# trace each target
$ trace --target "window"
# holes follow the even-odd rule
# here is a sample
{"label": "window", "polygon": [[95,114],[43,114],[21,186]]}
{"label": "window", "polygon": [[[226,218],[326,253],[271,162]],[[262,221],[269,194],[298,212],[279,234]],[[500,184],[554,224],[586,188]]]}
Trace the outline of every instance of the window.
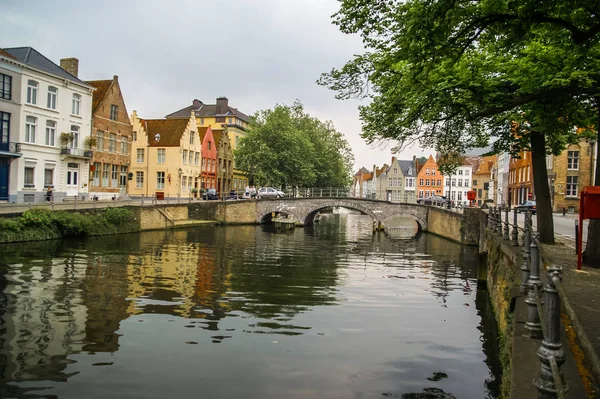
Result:
{"label": "window", "polygon": [[116,144],[117,138],[116,134],[112,133],[110,133],[109,136],[109,152],[116,152]]}
{"label": "window", "polygon": [[430,185],[430,181],[431,180],[427,179],[425,181],[425,186],[429,186]]}
{"label": "window", "polygon": [[451,179],[451,184],[452,186],[456,186],[456,180],[458,179],[452,178]]}
{"label": "window", "polygon": [[450,180],[449,178],[445,178],[445,185],[448,186],[450,185]]}
{"label": "window", "polygon": [[182,162],[183,164],[187,164],[188,155],[188,151],[187,150],[183,150],[182,155]]}
{"label": "window", "polygon": [[469,170],[465,170],[464,173],[465,176],[469,176],[469,172],[470,174]]}
{"label": "window", "polygon": [[419,185],[423,186],[424,184],[424,179],[420,179],[419,181]]}
{"label": "window", "polygon": [[419,190],[419,198],[423,198],[424,192],[423,190]]}
{"label": "window", "polygon": [[0,143],[2,144],[7,143],[9,142],[10,132],[10,113],[2,112],[0,112]]}
{"label": "window", "polygon": [[56,129],[56,122],[48,120],[47,120],[46,124],[45,139],[45,144],[49,146],[54,146],[55,141]]}
{"label": "window", "polygon": [[181,191],[185,191],[187,187],[187,176],[183,176],[181,182]]}
{"label": "window", "polygon": [[473,180],[473,186],[477,186],[477,180]]}
{"label": "window", "polygon": [[579,151],[568,151],[567,164],[567,169],[570,170],[578,170],[579,162]]}
{"label": "window", "polygon": [[132,133],[132,141],[137,141],[137,133],[138,132],[134,131]]}
{"label": "window", "polygon": [[102,167],[101,163],[96,162],[94,163],[93,180],[93,185],[97,187],[101,186],[100,185],[100,177],[101,167]]}
{"label": "window", "polygon": [[397,174],[397,168],[394,168],[393,171],[394,174]]}
{"label": "window", "polygon": [[460,201],[462,201],[463,198],[462,197],[463,192],[461,191],[460,190],[457,194],[457,199]]}
{"label": "window", "polygon": [[212,145],[211,141],[208,141],[207,148],[209,150],[211,150],[211,143]]}
{"label": "window", "polygon": [[102,186],[105,187],[109,187],[109,182],[110,164],[105,164],[103,165],[102,180]]}
{"label": "window", "polygon": [[430,175],[430,169],[428,168],[426,168],[426,175]]}
{"label": "window", "polygon": [[200,118],[200,124],[203,125],[204,123],[204,118]]}
{"label": "window", "polygon": [[125,187],[127,184],[127,166],[121,166],[120,169],[120,179],[119,184],[121,187]]}
{"label": "window", "polygon": [[425,191],[425,196],[426,198],[430,197],[430,191],[428,190]]}
{"label": "window", "polygon": [[202,171],[206,170],[206,160],[207,160],[206,158],[202,158],[202,163],[201,170],[204,170]]}
{"label": "window", "polygon": [[26,116],[26,121],[25,142],[30,143],[35,143],[36,139],[36,128],[37,118],[30,116]]}
{"label": "window", "polygon": [[192,145],[194,144],[194,137],[195,133],[194,131],[190,131],[190,133],[189,144]]}
{"label": "window", "polygon": [[142,171],[137,171],[136,174],[136,188],[140,189],[143,188],[144,178],[144,172]]}
{"label": "window", "polygon": [[81,97],[81,95],[74,93],[72,99],[72,112],[70,112],[74,115],[80,115]]}
{"label": "window", "polygon": [[197,167],[199,164],[199,157],[200,153],[199,152],[195,152],[194,163]]}
{"label": "window", "polygon": [[567,176],[566,192],[566,196],[569,197],[577,197],[578,195],[578,177],[576,176]]}
{"label": "window", "polygon": [[458,171],[458,175],[463,175],[463,170],[461,169],[459,170]]}
{"label": "window", "polygon": [[12,90],[12,77],[8,75],[2,74],[0,74],[0,98],[8,100],[11,100],[12,94],[11,96]]}
{"label": "window", "polygon": [[465,187],[469,187],[470,183],[469,184],[469,179],[465,179],[464,181],[464,185]]}
{"label": "window", "polygon": [[461,187],[463,186],[463,179],[458,179],[458,186]]}
{"label": "window", "polygon": [[212,159],[212,162],[210,171],[212,172],[216,172],[216,160],[214,159]]}
{"label": "window", "polygon": [[44,170],[44,187],[53,187],[53,175],[54,169],[48,169],[48,168]]}
{"label": "window", "polygon": [[104,132],[102,131],[97,131],[97,138],[96,149],[99,150],[103,151],[104,149]]}
{"label": "window", "polygon": [[166,149],[159,149],[161,148],[157,149],[157,163],[163,164],[166,160]]}
{"label": "window", "polygon": [[51,86],[48,88],[47,99],[47,108],[52,109],[56,109],[57,95],[58,89],[55,87]]}
{"label": "window", "polygon": [[119,170],[119,165],[112,165],[112,172],[111,181],[112,179],[111,185],[112,187],[116,187],[118,186]]}
{"label": "window", "polygon": [[29,188],[33,188],[34,186],[34,176],[35,168],[33,167],[25,167],[24,170],[24,187]]}
{"label": "window", "polygon": [[73,125],[71,125],[71,133],[73,137],[71,144],[71,148],[76,148],[80,147],[78,145],[79,140],[80,130],[79,126]]}
{"label": "window", "polygon": [[117,121],[118,117],[118,106],[113,104],[112,106],[111,104],[110,115],[110,119],[114,121]]}
{"label": "window", "polygon": [[432,175],[436,175],[436,170],[434,169],[432,169]]}
{"label": "window", "polygon": [[189,153],[189,162],[188,162],[191,166],[193,163],[194,153],[195,152],[191,151]]}
{"label": "window", "polygon": [[38,84],[36,81],[32,80],[28,80],[27,93],[27,103],[30,104],[35,105],[37,104],[37,100]]}
{"label": "window", "polygon": [[441,183],[442,181],[441,180],[437,180],[437,186],[441,186],[442,184]]}
{"label": "window", "polygon": [[164,189],[165,177],[165,172],[157,172],[157,189]]}
{"label": "window", "polygon": [[128,154],[128,144],[127,137],[123,136],[121,138],[121,154]]}
{"label": "window", "polygon": [[137,163],[143,163],[144,161],[144,149],[137,149],[137,160],[136,158]]}

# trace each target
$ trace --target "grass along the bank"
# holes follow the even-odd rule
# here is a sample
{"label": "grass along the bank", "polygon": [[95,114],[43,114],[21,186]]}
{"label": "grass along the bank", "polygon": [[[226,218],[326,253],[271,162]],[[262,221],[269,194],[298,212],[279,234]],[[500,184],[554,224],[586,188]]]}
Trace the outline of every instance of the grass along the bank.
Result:
{"label": "grass along the bank", "polygon": [[67,237],[106,235],[135,232],[140,231],[139,223],[132,212],[124,208],[109,208],[103,210],[85,213],[75,213],[60,211],[53,212],[48,209],[42,208],[27,210],[19,218],[4,219],[0,218],[0,243],[16,242],[53,239]]}

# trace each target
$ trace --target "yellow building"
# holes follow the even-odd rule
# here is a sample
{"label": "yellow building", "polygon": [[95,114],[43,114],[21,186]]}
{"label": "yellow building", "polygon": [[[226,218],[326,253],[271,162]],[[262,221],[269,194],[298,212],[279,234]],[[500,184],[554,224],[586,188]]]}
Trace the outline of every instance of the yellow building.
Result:
{"label": "yellow building", "polygon": [[161,198],[165,197],[176,198],[182,197],[187,198],[192,196],[192,188],[200,188],[200,174],[201,142],[196,124],[196,118],[190,113],[190,118],[162,119],[140,119],[134,110],[131,119],[133,127],[132,156],[130,166],[131,178],[128,182],[128,194],[134,197],[147,196]]}
{"label": "yellow building", "polygon": [[[234,150],[238,147],[240,140],[246,136],[250,121],[250,117],[237,109],[229,106],[227,97],[220,97],[216,99],[216,104],[204,104],[201,100],[194,99],[191,105],[166,116],[166,119],[186,117],[193,111],[196,118],[197,127],[212,127],[213,134],[220,131],[226,131],[229,138],[231,149]],[[227,188],[225,183],[220,186],[225,191],[234,190],[243,192],[248,183],[248,178],[244,171],[237,169],[234,160],[231,175],[231,186]],[[219,158],[226,159],[227,157],[221,154],[217,154]],[[221,173],[218,169],[217,173]]]}

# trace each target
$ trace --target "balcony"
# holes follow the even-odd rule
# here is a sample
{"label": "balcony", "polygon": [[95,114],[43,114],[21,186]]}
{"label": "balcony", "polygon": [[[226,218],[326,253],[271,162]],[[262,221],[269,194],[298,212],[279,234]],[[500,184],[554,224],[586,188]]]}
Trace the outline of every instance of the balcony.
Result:
{"label": "balcony", "polygon": [[91,150],[87,150],[79,148],[74,148],[65,147],[61,148],[61,155],[66,155],[72,158],[92,159],[93,155],[93,151]]}
{"label": "balcony", "polygon": [[0,155],[16,157],[20,157],[21,155],[21,143],[9,142],[0,142]]}

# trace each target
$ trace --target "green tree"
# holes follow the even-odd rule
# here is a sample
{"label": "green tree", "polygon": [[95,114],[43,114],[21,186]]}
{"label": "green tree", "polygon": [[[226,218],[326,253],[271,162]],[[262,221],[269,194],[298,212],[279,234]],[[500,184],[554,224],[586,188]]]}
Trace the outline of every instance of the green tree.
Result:
{"label": "green tree", "polygon": [[382,139],[398,140],[403,143],[419,139],[421,146],[438,148],[441,140],[450,138],[455,152],[462,153],[466,148],[485,145],[493,135],[496,150],[508,150],[514,154],[523,148],[530,148],[533,156],[534,183],[538,201],[538,228],[543,242],[553,242],[554,236],[548,184],[544,160],[547,151],[558,152],[572,136],[573,126],[590,126],[591,116],[598,117],[598,45],[600,5],[596,1],[558,0],[550,2],[530,0],[507,1],[425,0],[374,2],[366,0],[341,0],[340,11],[334,15],[334,22],[344,33],[360,33],[368,52],[355,58],[342,67],[322,76],[319,82],[336,91],[339,98],[368,95],[372,100],[368,105],[360,107],[364,138],[369,142]]}
{"label": "green tree", "polygon": [[345,187],[350,183],[353,160],[353,156],[350,146],[341,133],[336,130],[331,122],[323,122],[306,114],[301,102],[297,101],[291,106],[277,105],[272,109],[259,111],[254,116],[247,135],[240,143],[235,152],[236,163],[242,170],[247,170],[257,183],[264,185],[302,187]]}

